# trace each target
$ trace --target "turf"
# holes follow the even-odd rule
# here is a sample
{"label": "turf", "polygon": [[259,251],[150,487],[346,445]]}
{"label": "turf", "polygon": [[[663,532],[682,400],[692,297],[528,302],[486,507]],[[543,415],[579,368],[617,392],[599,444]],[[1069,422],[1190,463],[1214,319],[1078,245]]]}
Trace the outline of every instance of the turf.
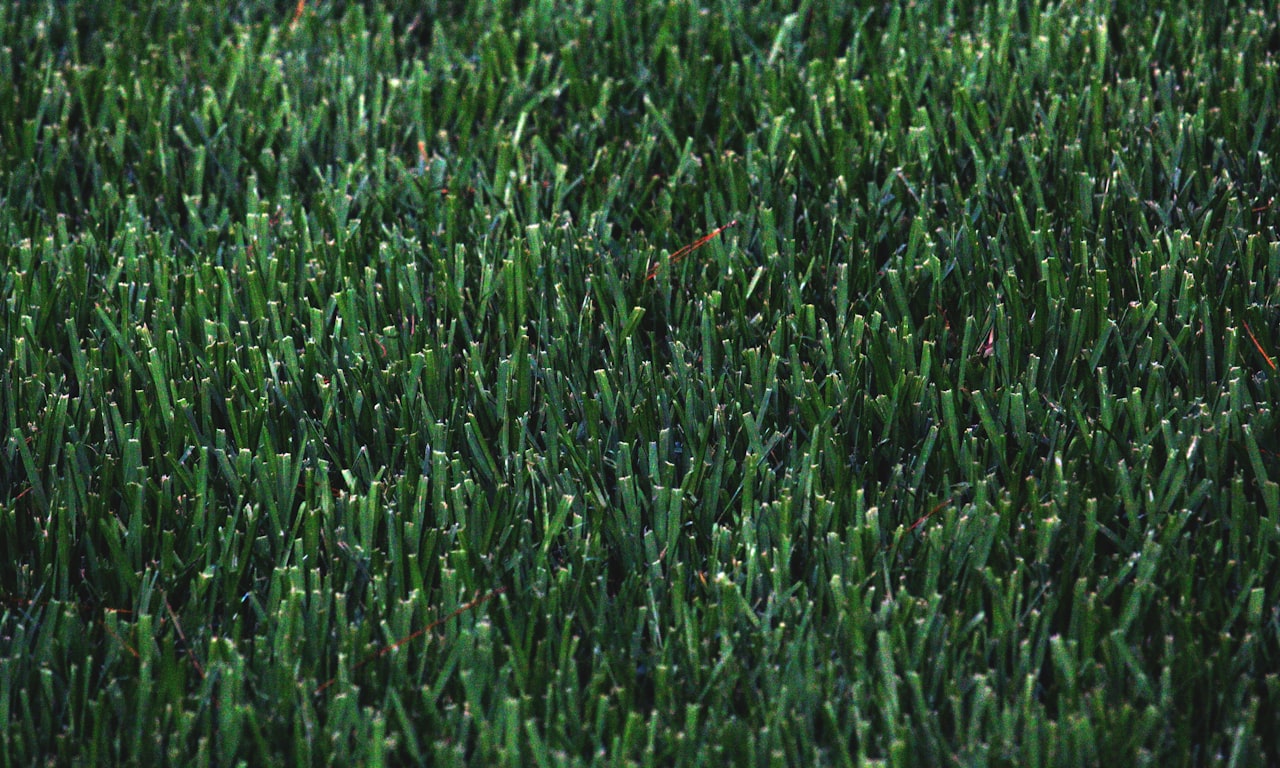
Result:
{"label": "turf", "polygon": [[1278,112],[1280,22],[1268,3],[1028,2],[320,2],[287,2],[46,2],[0,7],[0,764],[881,765],[1259,765],[1280,760],[1280,376]]}

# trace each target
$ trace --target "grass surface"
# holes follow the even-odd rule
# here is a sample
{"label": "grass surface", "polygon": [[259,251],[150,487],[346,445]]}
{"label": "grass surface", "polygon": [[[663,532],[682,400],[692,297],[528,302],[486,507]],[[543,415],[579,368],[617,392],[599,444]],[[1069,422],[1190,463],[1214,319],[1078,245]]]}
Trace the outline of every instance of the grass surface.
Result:
{"label": "grass surface", "polygon": [[[411,764],[1256,765],[1280,759],[1280,452],[1278,127],[1280,25],[1266,3],[821,2],[311,2],[292,26],[293,3],[67,1],[0,5],[0,755],[0,764]],[[667,256],[735,219],[740,222],[679,261]]]}

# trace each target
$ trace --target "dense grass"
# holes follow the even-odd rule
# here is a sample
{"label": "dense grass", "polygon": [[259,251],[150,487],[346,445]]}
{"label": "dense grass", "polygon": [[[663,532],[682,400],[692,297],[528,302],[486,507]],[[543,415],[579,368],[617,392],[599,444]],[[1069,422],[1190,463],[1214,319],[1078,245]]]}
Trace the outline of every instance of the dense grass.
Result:
{"label": "dense grass", "polygon": [[[1267,3],[1026,2],[849,4],[837,2],[311,2],[295,27],[292,3],[137,3],[9,1],[0,10],[0,689],[0,764],[422,764],[1253,765],[1280,759],[1280,475],[1275,358],[1280,352],[1278,19]],[[646,280],[651,264],[734,218],[741,224]]]}

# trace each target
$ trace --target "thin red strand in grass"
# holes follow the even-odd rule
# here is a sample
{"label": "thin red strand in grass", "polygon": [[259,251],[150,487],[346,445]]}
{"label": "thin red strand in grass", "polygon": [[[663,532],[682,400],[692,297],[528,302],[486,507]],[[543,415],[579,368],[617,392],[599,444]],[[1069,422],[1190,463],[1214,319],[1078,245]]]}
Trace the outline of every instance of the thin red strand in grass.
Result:
{"label": "thin red strand in grass", "polygon": [[136,659],[140,659],[141,657],[139,652],[125,641],[104,621],[100,624],[108,634],[109,634]]}
{"label": "thin red strand in grass", "polygon": [[909,530],[914,531],[927,521],[938,512],[951,503],[952,499],[948,498],[938,504],[926,514],[913,523]]}
{"label": "thin red strand in grass", "polygon": [[186,654],[198,676],[203,680],[206,676],[201,666],[195,656],[176,615],[166,595],[164,599],[165,601],[165,607],[172,621],[176,632],[183,644]]}
{"label": "thin red strand in grass", "polygon": [[1247,322],[1244,322],[1243,325],[1252,342],[1258,351],[1263,357],[1268,365],[1273,371],[1277,371],[1277,366],[1271,357],[1263,348],[1252,331]]}
{"label": "thin red strand in grass", "polygon": [[670,265],[677,263],[691,253],[706,245],[726,230],[738,225],[738,220],[733,220],[726,224],[721,226],[699,239],[673,252],[665,262],[660,261],[654,264],[648,273],[646,279],[651,280],[655,278],[664,263]]}
{"label": "thin red strand in grass", "polygon": [[[384,647],[362,660],[354,666],[353,670],[359,669],[377,659],[395,650],[405,644],[429,632],[448,621],[485,603],[497,596],[506,592],[506,588],[499,588],[480,596],[461,606],[451,613],[432,622],[422,628],[392,644]],[[318,695],[333,685],[338,678],[334,677],[328,680],[317,688],[312,695]]]}

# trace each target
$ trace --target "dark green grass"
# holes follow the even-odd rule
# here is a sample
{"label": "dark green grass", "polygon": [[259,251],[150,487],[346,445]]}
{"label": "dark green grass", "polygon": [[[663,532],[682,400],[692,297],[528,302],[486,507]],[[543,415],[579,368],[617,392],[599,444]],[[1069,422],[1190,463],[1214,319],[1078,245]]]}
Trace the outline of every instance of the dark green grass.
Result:
{"label": "dark green grass", "polygon": [[[1280,474],[1275,357],[1280,350],[1279,136],[1280,26],[1265,4],[1085,2],[1041,3],[365,3],[313,2],[292,28],[293,3],[5,3],[0,16],[0,647],[0,764],[407,764],[1259,765],[1280,759]],[[665,255],[736,218],[741,224],[646,281]]]}

